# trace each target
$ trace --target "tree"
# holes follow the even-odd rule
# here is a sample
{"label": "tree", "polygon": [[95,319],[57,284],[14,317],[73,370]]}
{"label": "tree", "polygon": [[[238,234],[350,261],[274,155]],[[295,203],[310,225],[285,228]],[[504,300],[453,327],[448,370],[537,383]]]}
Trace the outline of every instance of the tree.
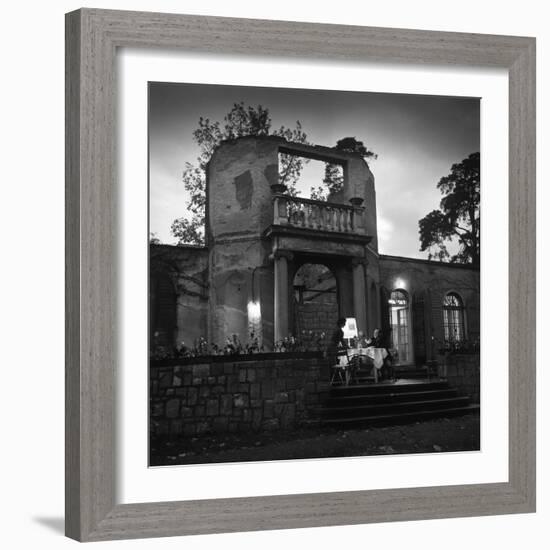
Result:
{"label": "tree", "polygon": [[150,232],[150,244],[162,244],[161,241],[155,232]]}
{"label": "tree", "polygon": [[[439,210],[433,210],[419,221],[419,230],[421,246],[420,251],[429,251],[429,259],[437,258],[442,261],[480,265],[480,153],[476,152],[471,154],[461,162],[452,165],[450,174],[440,179],[437,187],[444,196],[441,200]],[[458,241],[459,249],[456,255],[451,256],[447,248],[446,242]]]}
{"label": "tree", "polygon": [[[325,168],[325,175],[323,181],[323,186],[316,188],[311,188],[311,196],[317,200],[328,200],[329,196],[339,193],[343,189],[344,179],[342,168],[339,164],[326,163]],[[363,142],[358,140],[354,137],[346,137],[337,141],[335,148],[339,151],[358,154],[365,159],[375,159],[379,156],[366,147]]]}
{"label": "tree", "polygon": [[[191,216],[177,219],[172,223],[171,232],[178,240],[178,244],[191,244],[204,245],[204,234],[206,191],[206,167],[215,150],[222,141],[249,135],[264,136],[271,135],[278,136],[290,141],[307,144],[307,137],[298,120],[294,129],[283,127],[272,131],[272,123],[268,109],[259,105],[255,108],[251,106],[247,107],[242,103],[235,103],[222,122],[200,117],[197,128],[193,133],[193,137],[200,149],[200,153],[195,164],[186,163],[182,178],[184,186],[190,197],[187,204]],[[292,155],[282,154],[280,158],[279,169],[279,181],[287,186],[289,195],[296,195],[296,184],[306,159]]]}
{"label": "tree", "polygon": [[336,144],[335,148],[341,151],[350,153],[354,153],[358,154],[366,159],[377,159],[378,155],[373,152],[366,147],[363,142],[358,140],[354,137],[346,137],[339,140]]}

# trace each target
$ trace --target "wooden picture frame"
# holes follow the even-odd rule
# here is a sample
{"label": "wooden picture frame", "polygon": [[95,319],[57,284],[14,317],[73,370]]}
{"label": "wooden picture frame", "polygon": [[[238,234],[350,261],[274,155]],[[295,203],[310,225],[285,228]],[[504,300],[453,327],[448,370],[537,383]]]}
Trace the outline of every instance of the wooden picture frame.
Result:
{"label": "wooden picture frame", "polygon": [[[83,9],[66,15],[66,529],[66,535],[84,541],[355,524],[375,522],[535,512],[535,38],[440,32],[89,9]],[[114,497],[115,477],[115,365],[116,361],[114,248],[116,180],[115,159],[115,56],[118,47],[177,48],[192,51],[333,59],[456,65],[506,68],[509,72],[509,474],[508,482],[466,485],[134,504],[116,504]]]}

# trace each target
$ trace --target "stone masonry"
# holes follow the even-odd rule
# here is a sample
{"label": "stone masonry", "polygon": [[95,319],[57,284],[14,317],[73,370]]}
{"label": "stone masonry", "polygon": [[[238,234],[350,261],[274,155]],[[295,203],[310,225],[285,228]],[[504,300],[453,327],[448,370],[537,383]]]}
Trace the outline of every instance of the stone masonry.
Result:
{"label": "stone masonry", "polygon": [[295,428],[310,418],[310,409],[318,407],[326,397],[328,390],[326,379],[326,362],[320,353],[306,353],[299,357],[279,359],[273,358],[275,354],[266,354],[263,360],[259,354],[252,360],[212,357],[209,362],[189,364],[170,364],[152,361],[150,369],[150,433],[152,437],[162,435],[186,435],[193,436],[208,433],[230,433],[246,431],[274,430]]}
{"label": "stone masonry", "polygon": [[446,356],[443,360],[443,364],[440,368],[440,373],[446,378],[450,385],[458,390],[461,395],[469,396],[474,403],[480,403],[480,354],[453,354]]}

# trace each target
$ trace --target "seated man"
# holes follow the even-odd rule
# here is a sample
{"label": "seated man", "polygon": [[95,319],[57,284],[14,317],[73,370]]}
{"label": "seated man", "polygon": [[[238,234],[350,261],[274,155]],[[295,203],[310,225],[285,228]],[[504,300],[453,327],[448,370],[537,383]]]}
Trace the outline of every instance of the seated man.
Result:
{"label": "seated man", "polygon": [[375,328],[373,332],[373,334],[372,338],[368,339],[367,342],[368,347],[372,347],[379,348],[383,347],[382,336],[381,332],[379,328]]}

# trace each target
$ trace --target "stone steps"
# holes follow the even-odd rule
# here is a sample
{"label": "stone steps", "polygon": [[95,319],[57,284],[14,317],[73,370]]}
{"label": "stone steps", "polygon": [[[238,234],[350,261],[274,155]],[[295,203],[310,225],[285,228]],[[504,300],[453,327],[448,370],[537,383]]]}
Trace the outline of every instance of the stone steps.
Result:
{"label": "stone steps", "polygon": [[322,420],[322,425],[333,426],[338,426],[344,428],[405,424],[425,420],[446,417],[448,418],[458,416],[479,412],[479,405],[472,404],[465,406],[433,410],[425,410],[410,412],[404,412],[396,414],[392,414],[350,417],[351,418],[331,418]]}
{"label": "stone steps", "polygon": [[419,391],[405,391],[386,393],[381,392],[378,394],[374,393],[353,395],[332,396],[329,402],[327,402],[327,406],[332,407],[348,407],[358,406],[381,403],[395,403],[433,398],[436,399],[455,397],[457,393],[455,389],[449,388],[447,389],[438,389]]}
{"label": "stone steps", "polygon": [[384,382],[376,384],[352,384],[348,386],[342,385],[338,386],[334,385],[329,387],[329,397],[339,397],[357,395],[379,395],[394,394],[404,392],[415,392],[439,390],[446,390],[450,389],[449,385],[445,380],[429,381],[427,380],[409,381],[400,380],[395,383],[390,383]]}
{"label": "stone steps", "polygon": [[311,412],[322,425],[347,427],[397,424],[441,417],[450,417],[479,411],[479,405],[472,404],[469,397],[461,395],[444,380],[436,380],[406,379],[395,383],[361,384],[346,386],[334,386],[330,388],[322,406]]}
{"label": "stone steps", "polygon": [[438,410],[468,405],[469,401],[469,397],[452,397],[444,399],[436,399],[418,400],[399,402],[381,403],[358,406],[336,407],[332,406],[321,410],[321,416],[329,418],[345,418],[359,416],[374,416],[379,414],[409,412],[429,410]]}

